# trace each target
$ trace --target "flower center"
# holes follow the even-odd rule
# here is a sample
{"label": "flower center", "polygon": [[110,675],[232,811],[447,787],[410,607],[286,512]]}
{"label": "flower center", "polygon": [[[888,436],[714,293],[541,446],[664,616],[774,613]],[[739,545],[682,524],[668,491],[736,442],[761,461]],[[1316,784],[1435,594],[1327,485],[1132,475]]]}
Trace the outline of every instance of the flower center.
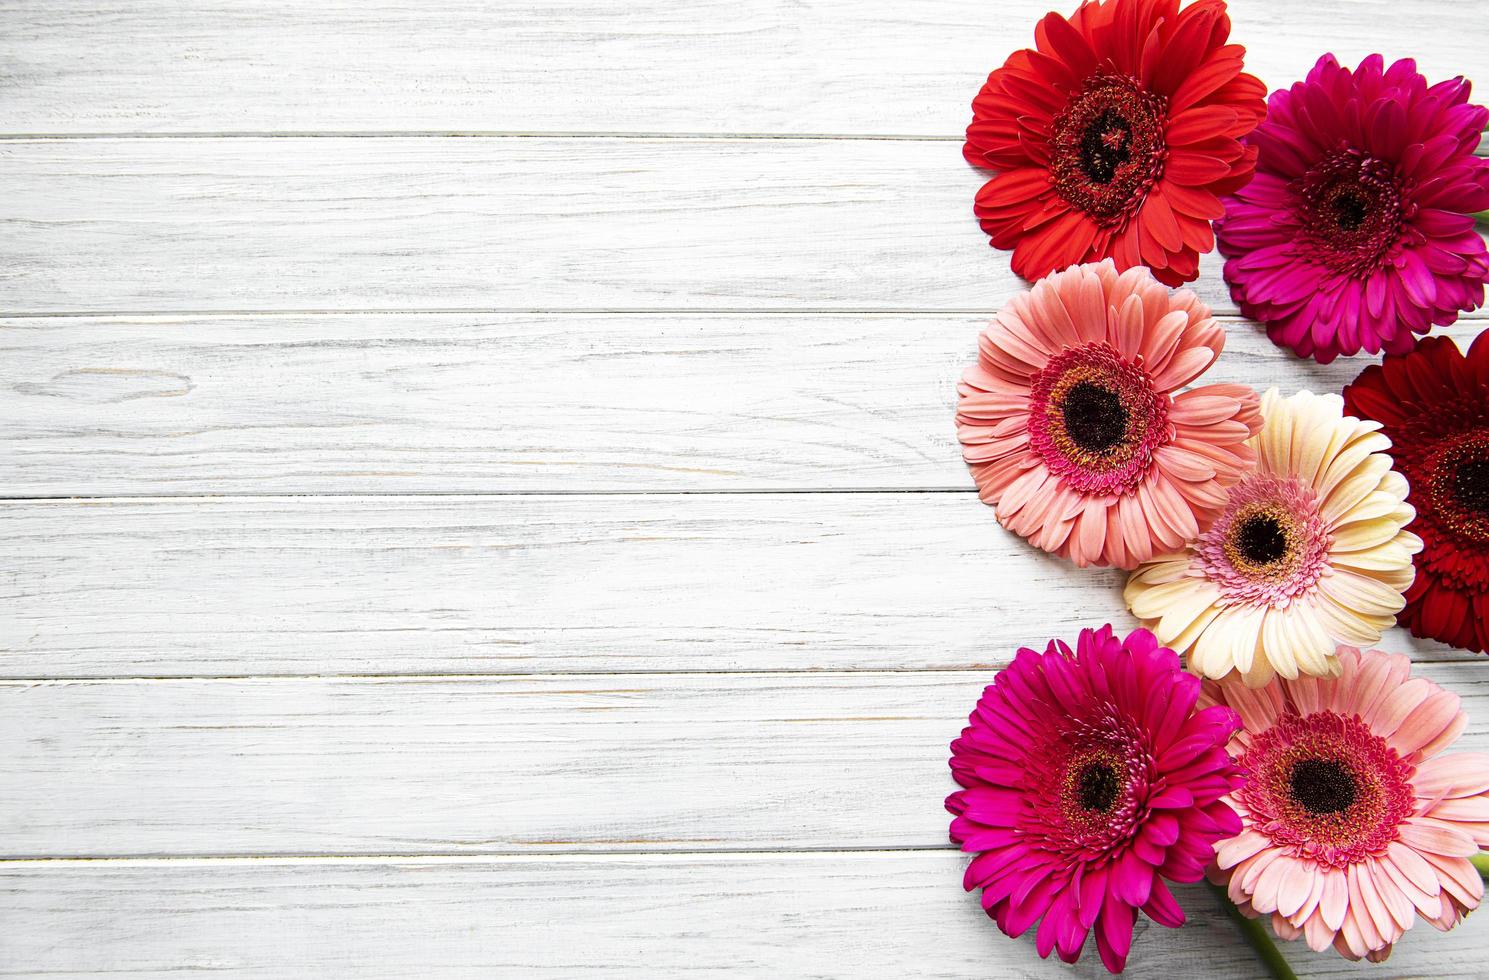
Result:
{"label": "flower center", "polygon": [[1324,572],[1330,539],[1312,491],[1298,480],[1252,474],[1230,490],[1227,508],[1196,544],[1191,567],[1220,587],[1223,601],[1284,606],[1313,587]]}
{"label": "flower center", "polygon": [[1126,492],[1141,482],[1152,464],[1154,451],[1168,441],[1167,397],[1158,393],[1145,370],[1127,361],[1107,344],[1099,343],[1064,350],[1049,361],[1032,383],[1029,426],[1030,444],[1053,474],[1080,493],[1111,494]]}
{"label": "flower center", "polygon": [[1392,165],[1354,149],[1336,151],[1294,182],[1293,188],[1299,200],[1298,214],[1302,228],[1300,244],[1311,257],[1336,270],[1356,275],[1373,271],[1388,260],[1403,231],[1404,209],[1403,188]]}
{"label": "flower center", "polygon": [[1120,784],[1116,770],[1109,764],[1103,761],[1093,761],[1085,765],[1080,769],[1076,779],[1075,794],[1080,807],[1085,811],[1105,813],[1111,810],[1119,794]]}
{"label": "flower center", "polygon": [[1236,535],[1236,547],[1245,559],[1254,565],[1268,565],[1284,557],[1288,549],[1287,535],[1279,518],[1271,513],[1262,512],[1253,514],[1240,523]]}
{"label": "flower center", "polygon": [[1120,165],[1127,162],[1131,155],[1131,128],[1128,121],[1111,109],[1105,109],[1088,124],[1083,134],[1080,146],[1081,158],[1081,167],[1091,181],[1098,184],[1108,184],[1113,180]]}
{"label": "flower center", "polygon": [[1117,74],[1094,74],[1053,120],[1051,135],[1051,172],[1054,185],[1063,198],[1103,226],[1121,225],[1136,209],[1162,173],[1167,154],[1164,133],[1166,98],[1144,90],[1134,78]]}
{"label": "flower center", "polygon": [[1237,763],[1251,775],[1235,797],[1252,815],[1251,824],[1277,846],[1285,848],[1295,857],[1308,858],[1332,867],[1342,867],[1384,852],[1396,836],[1400,824],[1414,812],[1416,803],[1410,780],[1414,769],[1355,715],[1345,717],[1329,710],[1305,715],[1285,714],[1270,728],[1254,736]]}
{"label": "flower center", "polygon": [[1342,230],[1349,231],[1356,230],[1362,226],[1367,216],[1367,203],[1349,192],[1341,194],[1334,202],[1338,227]]}
{"label": "flower center", "polygon": [[1338,813],[1346,810],[1356,802],[1359,792],[1356,782],[1345,767],[1333,759],[1306,758],[1293,763],[1289,782],[1291,797],[1310,813],[1317,815]]}
{"label": "flower center", "polygon": [[1126,433],[1130,414],[1123,406],[1119,395],[1111,389],[1089,381],[1077,381],[1067,392],[1061,408],[1062,418],[1066,431],[1078,447],[1093,453],[1104,453],[1119,445]]}
{"label": "flower center", "polygon": [[1429,481],[1428,494],[1439,521],[1462,538],[1476,542],[1489,542],[1489,431],[1474,430],[1448,444],[1440,454]]}
{"label": "flower center", "polygon": [[1111,705],[1101,705],[1088,718],[1029,735],[1045,747],[1037,760],[1031,760],[1025,774],[1030,792],[1045,801],[1036,809],[1037,823],[1028,830],[1044,839],[1050,848],[1102,849],[1127,839],[1142,813],[1151,774],[1151,759],[1142,734]]}
{"label": "flower center", "polygon": [[1454,475],[1453,485],[1455,497],[1462,506],[1481,515],[1489,516],[1489,459],[1475,459],[1461,463]]}

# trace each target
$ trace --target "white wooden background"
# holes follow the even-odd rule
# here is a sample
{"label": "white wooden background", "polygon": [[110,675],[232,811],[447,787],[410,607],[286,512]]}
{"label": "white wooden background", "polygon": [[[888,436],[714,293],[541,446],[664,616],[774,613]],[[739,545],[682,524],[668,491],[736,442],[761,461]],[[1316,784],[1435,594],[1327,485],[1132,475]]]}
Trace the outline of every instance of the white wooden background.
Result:
{"label": "white wooden background", "polygon": [[[983,320],[1020,287],[969,215],[981,179],[958,155],[969,102],[986,73],[1030,38],[1044,0],[0,0],[0,976],[297,977],[1096,977],[1095,956],[1070,970],[999,934],[960,887],[961,858],[946,844],[947,747],[992,669],[1022,643],[1110,620],[1127,627],[1116,573],[1078,572],[1011,540],[977,501],[953,440],[953,385]],[[1234,0],[1232,13],[1251,68],[1274,86],[1302,75],[1318,53],[1416,55],[1428,75],[1489,78],[1489,30],[1476,0]],[[1251,977],[1259,970],[1207,892],[1186,888],[1193,924],[1179,933],[1140,926],[1133,977]],[[1482,976],[1489,915],[1444,936],[1418,928],[1383,967],[1291,950],[1304,976]],[[1362,362],[1321,367],[1284,358],[1228,302],[1212,256],[1197,288],[1232,324],[1216,379],[1337,389]],[[1489,666],[1395,632],[1388,641],[1466,697],[1471,745],[1489,748]],[[1486,323],[1473,315],[1451,332],[1466,340]]]}

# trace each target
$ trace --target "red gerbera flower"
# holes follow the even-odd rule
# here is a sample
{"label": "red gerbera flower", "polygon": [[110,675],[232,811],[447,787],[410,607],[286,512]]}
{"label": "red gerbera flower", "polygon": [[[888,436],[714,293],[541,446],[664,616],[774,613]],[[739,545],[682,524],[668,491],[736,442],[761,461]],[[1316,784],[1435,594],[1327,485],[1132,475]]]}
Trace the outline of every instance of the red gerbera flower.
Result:
{"label": "red gerbera flower", "polygon": [[1257,151],[1240,143],[1265,116],[1265,86],[1242,70],[1243,46],[1225,44],[1231,27],[1223,0],[1201,0],[1180,12],[1178,0],[1106,0],[1084,3],[1069,20],[1050,12],[1035,29],[1036,48],[1017,51],[990,77],[975,100],[963,154],[972,164],[999,171],[977,194],[975,211],[995,247],[1013,249],[1012,269],[1030,281],[1073,264],[1113,258],[1120,270],[1146,264],[1160,281],[1173,287],[1198,277],[1198,256],[1214,246],[1209,220],[1223,216],[1220,198],[1241,188],[1252,177]]}
{"label": "red gerbera flower", "polygon": [[1424,338],[1410,354],[1387,356],[1382,364],[1369,366],[1343,392],[1348,410],[1359,417],[1380,421],[1392,444],[1396,467],[1410,483],[1409,498],[1418,516],[1408,528],[1422,538],[1424,549],[1416,556],[1416,578],[1405,595],[1408,604],[1398,618],[1413,634],[1479,652],[1489,648],[1489,335],[1486,331],[1475,340],[1466,358],[1449,337]]}

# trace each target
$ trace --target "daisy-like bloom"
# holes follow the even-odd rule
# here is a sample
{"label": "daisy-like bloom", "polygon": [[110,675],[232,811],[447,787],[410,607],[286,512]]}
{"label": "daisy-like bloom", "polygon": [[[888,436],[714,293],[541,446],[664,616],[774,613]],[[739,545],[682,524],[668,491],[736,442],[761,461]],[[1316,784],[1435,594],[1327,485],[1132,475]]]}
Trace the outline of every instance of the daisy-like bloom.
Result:
{"label": "daisy-like bloom", "polygon": [[1376,643],[1404,605],[1403,593],[1413,580],[1412,559],[1422,541],[1404,529],[1413,517],[1406,480],[1393,468],[1379,424],[1343,415],[1342,398],[1303,391],[1284,400],[1274,388],[1261,399],[1264,425],[1253,441],[1259,457],[1254,469],[1230,489],[1220,518],[1182,552],[1166,555],[1136,570],[1124,591],[1128,606],[1162,642],[1187,655],[1192,671],[1217,679],[1236,669],[1252,687],[1266,684],[1276,673],[1292,680],[1301,674],[1320,676],[1338,673],[1335,645]]}
{"label": "daisy-like bloom", "polygon": [[1182,670],[1180,658],[1140,629],[1121,639],[1109,627],[1081,632],[1075,649],[1053,640],[1042,655],[1026,647],[987,687],[960,738],[952,743],[951,773],[964,789],[948,797],[952,840],[977,856],[969,862],[963,883],[968,891],[982,888],[981,905],[1006,935],[1017,937],[1039,920],[1035,947],[1042,958],[1056,950],[1065,962],[1074,962],[1093,927],[1101,961],[1113,973],[1124,967],[1138,909],[1166,927],[1180,926],[1185,918],[1165,881],[1198,881],[1213,858],[1215,842],[1242,832],[1238,818],[1221,799],[1242,781],[1224,747],[1241,722],[1235,712],[1221,705],[1196,709],[1200,680]]}
{"label": "daisy-like bloom", "polygon": [[1393,445],[1394,464],[1410,483],[1409,501],[1418,515],[1410,527],[1425,543],[1415,562],[1416,578],[1406,593],[1407,606],[1399,617],[1412,633],[1478,652],[1489,650],[1489,332],[1478,335],[1466,358],[1449,337],[1424,338],[1413,352],[1367,368],[1343,393],[1350,412],[1380,422]]}
{"label": "daisy-like bloom", "polygon": [[1107,0],[1085,3],[1068,19],[1051,12],[1036,27],[1035,48],[1016,51],[990,76],[975,100],[963,152],[970,163],[999,172],[976,195],[975,212],[995,248],[1013,249],[1012,270],[1030,280],[1069,265],[1110,257],[1123,269],[1146,264],[1162,282],[1175,286],[1197,278],[1199,256],[1215,244],[1210,222],[1224,213],[1219,199],[1243,186],[1254,172],[1256,151],[1240,142],[1264,117],[1266,86],[1242,71],[1243,47],[1225,44],[1231,28],[1223,0],[1200,0],[1180,12],[1178,0]]}
{"label": "daisy-like bloom", "polygon": [[1255,179],[1225,203],[1225,217],[1215,227],[1233,297],[1247,316],[1264,322],[1274,343],[1326,364],[1338,355],[1364,351],[1403,353],[1411,348],[1414,335],[1448,323],[1483,302],[1489,255],[1469,213],[1489,208],[1489,161],[1474,156],[1489,110],[1468,103],[1470,84],[1460,77],[1430,87],[1409,59],[1384,68],[1381,55],[1368,56],[1353,73],[1325,54],[1304,81],[1270,96],[1267,119],[1248,140],[1261,151]]}
{"label": "daisy-like bloom", "polygon": [[1119,274],[1110,260],[1054,273],[1013,299],[980,336],[978,362],[966,371],[958,388],[958,433],[983,501],[994,506],[1000,523],[1038,546],[1077,563],[1130,567],[1194,538],[1224,505],[1224,488],[1241,477],[1255,458],[1245,441],[1260,427],[1257,395],[1244,385],[1217,384],[1173,394],[1203,373],[1221,352],[1225,332],[1187,289],[1171,294],[1140,267]]}
{"label": "daisy-like bloom", "polygon": [[1274,931],[1284,939],[1303,937],[1315,952],[1332,945],[1347,958],[1382,960],[1418,915],[1444,932],[1479,904],[1484,884],[1468,857],[1489,844],[1489,756],[1465,753],[1441,755],[1467,725],[1458,697],[1423,678],[1411,678],[1408,657],[1341,647],[1338,679],[1299,678],[1253,691],[1234,678],[1207,684],[1201,703],[1221,703],[1238,711],[1245,725],[1229,748],[1248,778],[1228,799],[1246,829],[1218,846],[1214,880],[1228,884],[1229,896],[1250,917],[1269,916]]}

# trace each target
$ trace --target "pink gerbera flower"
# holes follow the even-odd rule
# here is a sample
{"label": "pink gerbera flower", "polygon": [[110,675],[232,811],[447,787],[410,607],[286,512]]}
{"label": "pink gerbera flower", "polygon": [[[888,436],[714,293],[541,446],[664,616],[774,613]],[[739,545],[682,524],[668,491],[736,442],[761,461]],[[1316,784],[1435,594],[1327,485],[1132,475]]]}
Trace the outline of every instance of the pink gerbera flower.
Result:
{"label": "pink gerbera flower", "polygon": [[1220,250],[1230,258],[1223,270],[1234,298],[1247,316],[1265,322],[1272,341],[1325,364],[1341,354],[1409,351],[1415,334],[1449,323],[1483,303],[1489,256],[1470,213],[1489,208],[1489,161],[1474,156],[1489,110],[1468,103],[1470,84],[1460,77],[1430,87],[1409,58],[1384,69],[1381,55],[1370,55],[1352,72],[1325,54],[1304,81],[1271,94],[1266,120],[1248,140],[1261,150],[1255,178],[1225,203],[1225,218],[1214,226]]}
{"label": "pink gerbera flower", "polygon": [[967,890],[982,888],[982,906],[1006,935],[1018,937],[1039,920],[1035,946],[1043,958],[1056,950],[1065,962],[1075,962],[1092,928],[1103,964],[1114,973],[1126,964],[1137,909],[1169,928],[1183,924],[1184,916],[1164,881],[1197,881],[1213,857],[1215,841],[1240,832],[1240,822],[1221,798],[1241,781],[1224,748],[1240,721],[1231,709],[1216,705],[1195,710],[1201,681],[1183,670],[1179,657],[1141,629],[1120,640],[1109,627],[1082,631],[1075,650],[1053,640],[1042,655],[1025,647],[985,690],[961,737],[952,744],[951,770],[963,789],[947,798],[952,840],[976,854],[963,879]]}
{"label": "pink gerbera flower", "polygon": [[1230,897],[1248,916],[1269,916],[1275,932],[1284,939],[1303,937],[1316,952],[1331,945],[1349,959],[1383,960],[1418,915],[1445,932],[1479,904],[1484,884],[1468,858],[1489,843],[1489,757],[1477,754],[1439,755],[1466,727],[1458,697],[1423,678],[1411,678],[1408,657],[1343,647],[1338,651],[1343,673],[1336,679],[1300,678],[1250,690],[1235,676],[1207,685],[1202,703],[1227,705],[1238,711],[1245,725],[1229,747],[1248,779],[1229,799],[1246,829],[1218,846],[1215,878],[1228,884]]}
{"label": "pink gerbera flower", "polygon": [[1256,455],[1245,443],[1260,427],[1257,395],[1248,387],[1230,384],[1205,386],[1175,395],[1212,365],[1224,345],[1224,332],[1204,305],[1186,289],[1171,294],[1140,266],[1119,274],[1110,260],[1071,268],[1044,278],[1011,301],[980,336],[978,362],[966,371],[958,390],[958,433],[981,496],[1006,528],[1082,566],[1093,564],[1131,568],[1159,553],[1176,550],[1197,536],[1225,504],[1225,489],[1249,469]]}

